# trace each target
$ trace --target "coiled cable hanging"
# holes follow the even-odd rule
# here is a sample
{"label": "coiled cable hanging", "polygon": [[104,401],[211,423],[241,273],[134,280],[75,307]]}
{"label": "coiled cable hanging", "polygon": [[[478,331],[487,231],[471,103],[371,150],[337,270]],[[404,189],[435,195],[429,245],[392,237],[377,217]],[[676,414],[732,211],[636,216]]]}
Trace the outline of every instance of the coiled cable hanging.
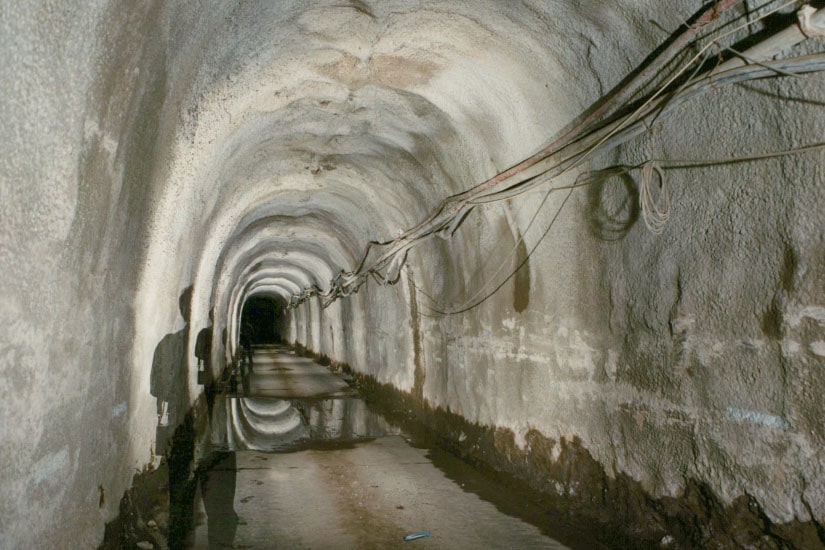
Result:
{"label": "coiled cable hanging", "polygon": [[[649,161],[643,164],[639,189],[639,201],[643,219],[646,226],[653,234],[661,234],[670,218],[671,206],[665,177],[663,172],[656,161]],[[652,189],[655,185],[654,180],[658,180],[658,192]]]}
{"label": "coiled cable hanging", "polygon": [[[440,303],[421,288],[410,278],[411,284],[435,306],[423,304],[431,313],[418,312],[425,317],[439,318],[466,312],[479,306],[495,294],[524,266],[547,235],[564,207],[573,190],[638,170],[643,171],[639,185],[640,204],[647,228],[656,234],[661,233],[670,218],[671,207],[664,172],[668,170],[676,170],[694,168],[704,168],[771,159],[810,152],[825,151],[825,142],[776,152],[725,159],[673,159],[665,160],[655,159],[636,166],[619,165],[593,171],[582,173],[572,185],[552,188],[548,192],[568,190],[568,193],[548,226],[522,261],[494,289],[479,300],[471,302],[480,293],[477,292],[461,306],[455,309],[443,310],[434,305]],[[650,188],[656,178],[660,180],[660,189],[658,198],[654,198]]]}

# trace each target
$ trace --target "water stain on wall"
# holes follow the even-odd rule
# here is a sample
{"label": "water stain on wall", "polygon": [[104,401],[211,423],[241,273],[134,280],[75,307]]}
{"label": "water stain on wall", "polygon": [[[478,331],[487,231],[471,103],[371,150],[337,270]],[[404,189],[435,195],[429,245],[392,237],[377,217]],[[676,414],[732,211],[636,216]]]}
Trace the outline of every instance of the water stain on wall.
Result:
{"label": "water stain on wall", "polygon": [[529,305],[530,299],[530,286],[531,282],[529,258],[527,248],[520,231],[517,236],[519,240],[516,251],[516,262],[515,267],[517,270],[514,281],[513,300],[513,306],[516,312],[520,313],[526,310]]}

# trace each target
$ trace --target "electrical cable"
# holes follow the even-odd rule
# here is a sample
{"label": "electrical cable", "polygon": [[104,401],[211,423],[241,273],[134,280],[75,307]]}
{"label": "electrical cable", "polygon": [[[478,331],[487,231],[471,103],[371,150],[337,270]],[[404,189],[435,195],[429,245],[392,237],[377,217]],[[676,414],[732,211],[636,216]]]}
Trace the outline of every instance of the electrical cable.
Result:
{"label": "electrical cable", "polygon": [[[644,164],[642,170],[642,175],[639,187],[639,195],[640,207],[645,225],[653,233],[658,235],[663,231],[670,217],[670,201],[665,178],[663,173],[656,162],[651,161]],[[652,188],[653,180],[658,176],[659,184],[658,198],[654,198]]]}
{"label": "electrical cable", "polygon": [[[491,282],[502,270],[516,253],[519,245],[524,241],[525,237],[532,227],[547,200],[552,192],[558,189],[552,188],[545,193],[536,210],[531,217],[524,231],[522,231],[516,241],[510,249],[510,251],[503,260],[499,259],[499,268],[487,279]],[[477,289],[476,293],[466,299],[463,305],[458,307],[463,307],[470,302],[482,292],[489,282],[484,282]],[[485,261],[484,265],[475,272],[474,276],[485,271],[489,263],[494,258],[490,256]],[[440,303],[422,290],[411,280],[413,285],[435,304]]]}
{"label": "electrical cable", "polygon": [[[621,175],[632,171],[641,169],[643,173],[640,189],[640,202],[646,225],[655,234],[661,233],[670,216],[670,204],[665,185],[663,170],[671,170],[702,167],[708,167],[770,159],[809,152],[825,150],[825,143],[823,143],[775,152],[729,159],[702,160],[698,159],[683,159],[651,160],[636,166],[618,166],[582,174],[575,184],[568,186],[551,188],[545,196],[545,200],[552,191],[569,190],[568,194],[548,227],[524,259],[493,291],[471,306],[467,307],[468,300],[458,310],[444,311],[425,305],[435,315],[418,312],[423,316],[437,318],[463,313],[480,305],[499,290],[524,266],[540,243],[546,236],[573,190],[601,181],[606,177]],[[659,177],[662,187],[659,199],[655,200],[649,190],[654,173]],[[439,303],[411,280],[412,285],[434,303]],[[643,199],[644,194],[649,197]]]}
{"label": "electrical cable", "polygon": [[[543,208],[553,189],[549,189],[545,194],[535,212],[532,216],[526,228],[520,235],[516,242],[506,257],[500,261],[498,269],[489,277],[488,281],[495,279],[504,268],[512,257],[515,255],[519,245],[523,242],[526,235],[530,230]],[[487,282],[478,287],[475,293],[464,301],[464,305],[458,307],[464,307],[468,303],[475,299],[478,295],[482,293],[487,285]]]}
{"label": "electrical cable", "polygon": [[[645,224],[652,233],[660,234],[669,220],[670,216],[670,203],[664,170],[672,170],[718,166],[771,159],[810,152],[825,150],[825,143],[787,149],[782,151],[724,159],[701,160],[697,159],[654,159],[637,166],[620,166],[589,173],[585,176],[586,183],[577,183],[576,186],[588,185],[609,176],[619,175],[641,169],[642,173],[639,186],[640,204]],[[653,180],[658,178],[660,183],[659,194],[658,198],[654,198],[651,188]]]}
{"label": "electrical cable", "polygon": [[471,305],[452,311],[441,311],[425,306],[438,315],[419,314],[430,317],[440,317],[460,314],[475,308],[479,306],[493,296],[526,264],[539,245],[543,242],[544,238],[548,235],[575,189],[574,187],[570,187],[565,197],[548,225],[536,243],[525,256],[525,257],[507,277],[502,281],[490,292],[481,299]]}
{"label": "electrical cable", "polygon": [[[738,67],[725,71],[731,60],[694,79],[693,74],[675,92],[666,91],[697,61],[704,58],[711,47],[720,47],[720,41],[799,1],[791,0],[711,39],[674,74],[630,114],[591,130],[588,125],[603,115],[615,101],[609,100],[561,138],[519,164],[464,192],[448,198],[426,219],[396,239],[385,243],[370,243],[359,267],[344,284],[337,277],[325,294],[333,302],[337,297],[357,292],[370,274],[380,284],[393,284],[398,281],[409,249],[447,228],[453,232],[471,209],[478,205],[513,198],[565,173],[582,163],[599,150],[612,148],[646,130],[651,122],[708,88],[787,73],[792,75],[825,70],[825,53]],[[661,231],[669,216],[669,202],[665,179],[659,164],[651,161],[644,165],[640,196],[645,222],[652,231]],[[677,48],[672,44],[650,64],[660,71],[689,40],[702,26],[685,30],[674,42],[682,44]],[[648,67],[637,75],[611,99],[633,93],[652,67]],[[388,246],[387,250],[367,268],[366,262],[373,245]],[[785,35],[799,41],[807,36],[804,30],[791,32],[789,28],[777,42],[787,46]],[[823,10],[799,13],[800,29],[805,15],[808,22],[825,14]],[[718,17],[719,10],[704,13],[698,18],[706,23]],[[651,187],[654,174],[659,178],[659,193],[655,199]],[[716,6],[727,10],[741,0],[725,0]],[[483,302],[513,276],[515,271],[506,280],[478,303]],[[493,190],[510,179],[517,179],[500,190]],[[576,185],[573,185],[562,203],[563,208]],[[552,226],[553,221],[539,240],[539,244]],[[761,43],[745,52],[744,56],[759,47]],[[386,275],[379,272],[386,267]]]}

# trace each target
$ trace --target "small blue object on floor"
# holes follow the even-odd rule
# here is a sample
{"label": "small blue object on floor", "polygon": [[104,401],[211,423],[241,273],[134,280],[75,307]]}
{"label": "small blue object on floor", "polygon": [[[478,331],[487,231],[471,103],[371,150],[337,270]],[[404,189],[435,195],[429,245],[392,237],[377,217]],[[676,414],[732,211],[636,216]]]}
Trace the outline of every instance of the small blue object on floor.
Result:
{"label": "small blue object on floor", "polygon": [[427,532],[421,532],[419,533],[412,534],[404,537],[404,541],[411,541],[422,538],[429,537],[431,533]]}

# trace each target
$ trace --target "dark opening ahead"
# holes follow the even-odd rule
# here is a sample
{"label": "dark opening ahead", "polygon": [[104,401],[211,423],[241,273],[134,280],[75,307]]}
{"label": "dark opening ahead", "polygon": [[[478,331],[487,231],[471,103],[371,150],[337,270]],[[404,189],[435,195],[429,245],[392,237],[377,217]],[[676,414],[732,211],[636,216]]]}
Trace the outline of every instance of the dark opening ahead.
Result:
{"label": "dark opening ahead", "polygon": [[251,336],[253,344],[263,344],[280,342],[280,330],[278,321],[281,313],[281,304],[276,299],[265,296],[255,296],[248,299],[244,304],[241,317],[241,328],[248,325],[251,329]]}

